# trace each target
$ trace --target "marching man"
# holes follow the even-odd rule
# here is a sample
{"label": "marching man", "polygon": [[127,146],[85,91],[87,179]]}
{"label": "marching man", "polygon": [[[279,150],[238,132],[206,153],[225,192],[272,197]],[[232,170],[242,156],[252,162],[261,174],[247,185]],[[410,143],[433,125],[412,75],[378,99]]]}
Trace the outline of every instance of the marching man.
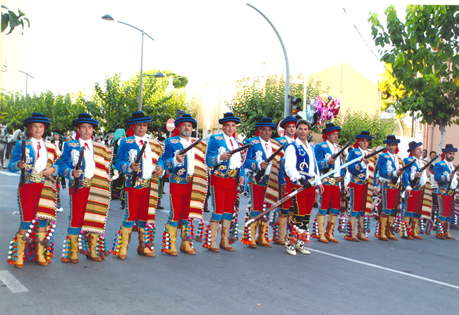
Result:
{"label": "marching man", "polygon": [[222,126],[223,133],[218,135],[211,135],[208,144],[206,156],[206,164],[211,168],[210,183],[210,187],[214,209],[210,220],[211,242],[209,250],[213,252],[220,252],[216,244],[220,222],[222,225],[220,248],[229,251],[235,250],[229,244],[229,232],[233,215],[238,185],[244,184],[244,179],[240,174],[242,163],[242,156],[241,151],[233,154],[227,152],[239,148],[240,145],[235,137],[237,126],[240,122],[240,118],[236,117],[231,112],[227,112],[219,121]]}
{"label": "marching man", "polygon": [[[65,143],[60,163],[60,174],[70,180],[69,191],[71,205],[70,214],[70,219],[66,243],[69,243],[70,251],[70,257],[64,254],[61,260],[65,262],[78,263],[79,243],[80,233],[84,233],[84,238],[88,238],[89,252],[86,258],[96,261],[101,261],[109,253],[101,250],[98,246],[104,240],[105,228],[110,199],[110,188],[109,173],[112,156],[112,149],[92,140],[94,131],[100,124],[87,113],[81,113],[71,124],[77,128],[76,139]],[[81,244],[85,240],[80,240]]]}
{"label": "marching man", "polygon": [[[163,152],[161,145],[158,141],[147,138],[146,134],[151,117],[146,117],[142,111],[133,112],[131,119],[128,120],[129,127],[128,134],[128,138],[123,138],[119,145],[115,164],[117,169],[121,172],[125,174],[125,190],[127,205],[123,222],[120,230],[121,240],[118,258],[123,260],[127,258],[127,251],[134,223],[137,223],[139,244],[137,250],[139,255],[150,257],[154,257],[155,255],[151,242],[148,241],[147,224],[152,225],[149,232],[153,233],[158,195],[158,178],[162,176],[164,171],[160,159]],[[145,148],[139,161],[137,161],[145,143]]]}
{"label": "marching man", "polygon": [[[296,255],[296,250],[303,254],[309,255],[311,253],[306,249],[305,244],[309,243],[308,236],[308,231],[310,216],[315,201],[316,187],[311,185],[309,181],[319,176],[319,168],[314,153],[314,149],[307,141],[310,130],[310,124],[305,120],[299,120],[297,123],[297,139],[285,149],[285,171],[292,183],[292,192],[304,185],[305,189],[294,197],[293,204],[295,215],[288,225],[287,236],[285,244],[287,252],[291,255]],[[324,186],[320,184],[317,186],[321,195],[324,191]]]}

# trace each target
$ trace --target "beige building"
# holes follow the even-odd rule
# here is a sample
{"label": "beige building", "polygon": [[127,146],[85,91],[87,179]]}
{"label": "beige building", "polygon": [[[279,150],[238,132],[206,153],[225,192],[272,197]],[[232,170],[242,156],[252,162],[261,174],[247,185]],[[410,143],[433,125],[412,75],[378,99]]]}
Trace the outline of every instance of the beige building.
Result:
{"label": "beige building", "polygon": [[[440,148],[441,134],[439,126],[428,125],[424,125],[422,143],[423,141],[423,148],[428,150],[428,152],[433,151],[440,153]],[[459,148],[459,125],[453,125],[446,128],[446,135],[444,145],[449,144],[453,144],[454,148]],[[457,161],[454,162],[457,163]]]}

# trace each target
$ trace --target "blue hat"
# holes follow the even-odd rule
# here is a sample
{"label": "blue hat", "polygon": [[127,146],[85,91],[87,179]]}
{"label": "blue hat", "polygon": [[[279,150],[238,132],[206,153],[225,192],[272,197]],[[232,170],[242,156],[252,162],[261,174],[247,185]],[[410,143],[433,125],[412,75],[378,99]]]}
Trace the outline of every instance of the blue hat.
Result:
{"label": "blue hat", "polygon": [[327,123],[325,128],[322,130],[322,134],[324,135],[329,133],[332,132],[337,131],[337,132],[341,131],[341,127],[339,126],[335,126],[334,123]]}
{"label": "blue hat", "polygon": [[87,123],[91,124],[95,127],[98,127],[99,123],[97,120],[93,119],[92,118],[91,114],[87,113],[82,113],[78,115],[78,119],[73,120],[72,123],[73,126],[78,127],[78,125],[82,124],[83,123]]}
{"label": "blue hat", "polygon": [[298,119],[292,116],[288,116],[286,117],[282,120],[280,124],[281,128],[285,129],[286,125],[289,123],[294,123],[296,124],[298,120]]}
{"label": "blue hat", "polygon": [[50,126],[50,120],[47,118],[41,113],[33,113],[31,117],[25,119],[24,122],[24,126],[28,127],[30,124],[35,123],[42,123],[45,125],[45,129],[46,128]]}
{"label": "blue hat", "polygon": [[175,126],[178,127],[179,125],[180,124],[184,122],[188,122],[192,123],[193,128],[196,128],[197,126],[197,121],[189,114],[183,114],[179,119],[175,120]]}
{"label": "blue hat", "polygon": [[219,124],[224,124],[231,121],[236,123],[237,124],[241,123],[240,122],[240,118],[239,117],[235,117],[233,113],[231,112],[226,112],[228,113],[224,113],[224,117],[220,119],[219,120]]}
{"label": "blue hat", "polygon": [[411,141],[409,144],[409,150],[408,148],[407,152],[411,152],[412,151],[416,148],[422,145],[422,142]]}
{"label": "blue hat", "polygon": [[256,123],[256,126],[257,128],[262,127],[270,127],[274,129],[276,128],[276,124],[272,122],[272,118],[266,117],[264,117],[261,121]]}
{"label": "blue hat", "polygon": [[142,111],[137,111],[133,113],[131,118],[128,120],[128,124],[129,126],[133,124],[149,122],[153,120],[152,119],[150,116],[145,116],[144,112]]}
{"label": "blue hat", "polygon": [[400,143],[400,140],[398,139],[393,135],[388,135],[386,139],[386,140],[383,141],[383,143],[388,144],[396,144]]}
{"label": "blue hat", "polygon": [[361,133],[355,136],[355,139],[367,139],[371,141],[373,138],[374,137],[370,136],[369,131],[361,131]]}
{"label": "blue hat", "polygon": [[456,152],[459,150],[456,148],[454,148],[452,144],[446,144],[445,148],[442,149],[442,152]]}

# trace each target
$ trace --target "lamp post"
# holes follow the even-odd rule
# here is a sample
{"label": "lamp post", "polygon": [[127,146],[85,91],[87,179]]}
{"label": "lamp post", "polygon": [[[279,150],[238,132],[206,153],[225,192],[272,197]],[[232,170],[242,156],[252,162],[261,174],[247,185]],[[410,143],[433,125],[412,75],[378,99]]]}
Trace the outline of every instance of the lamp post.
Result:
{"label": "lamp post", "polygon": [[124,22],[115,20],[114,19],[111,15],[105,14],[107,15],[102,16],[103,21],[104,20],[111,21],[115,21],[122,24],[129,26],[141,32],[142,33],[141,50],[141,55],[140,72],[139,93],[139,99],[138,110],[140,111],[142,108],[142,89],[143,69],[143,51],[144,35],[148,36],[150,39],[155,40],[143,30],[142,30],[134,26]]}
{"label": "lamp post", "polygon": [[25,74],[26,76],[26,83],[25,98],[25,106],[27,109],[27,98],[28,82],[28,77],[32,77],[30,78],[34,79],[34,77],[27,73],[23,71],[19,70],[18,71]]}

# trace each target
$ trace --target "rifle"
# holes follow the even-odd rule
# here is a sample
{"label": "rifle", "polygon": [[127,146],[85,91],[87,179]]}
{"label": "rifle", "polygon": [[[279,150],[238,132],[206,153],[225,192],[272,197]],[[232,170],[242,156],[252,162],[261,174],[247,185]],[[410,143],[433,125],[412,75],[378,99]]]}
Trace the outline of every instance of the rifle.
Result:
{"label": "rifle", "polygon": [[[438,155],[430,161],[425,165],[417,172],[419,172],[421,173],[431,165],[440,155]],[[414,180],[410,181],[410,186],[414,187],[419,182],[419,178],[415,178]],[[413,163],[415,161],[414,159]]]}
{"label": "rifle", "polygon": [[251,224],[257,220],[261,218],[273,210],[277,208],[287,201],[289,200],[304,190],[321,181],[321,180],[350,165],[359,162],[365,158],[369,158],[381,152],[387,148],[385,147],[373,152],[366,156],[358,157],[342,165],[338,168],[330,171],[316,178],[309,183],[309,187],[303,186],[278,201],[274,204],[268,209],[262,212],[255,217],[248,220],[245,224],[246,227]]}
{"label": "rifle", "polygon": [[[267,158],[265,162],[268,163],[270,163],[275,157],[277,155],[283,150],[286,145],[285,143],[274,152],[270,157]],[[258,171],[254,178],[257,183],[260,182],[261,178],[265,175],[266,169],[261,169],[263,170]]]}
{"label": "rifle", "polygon": [[[449,191],[451,187],[452,181],[455,175],[453,175],[453,177],[449,180],[448,184],[447,189],[446,191],[448,192]],[[457,165],[452,172],[452,174],[455,174],[459,169],[459,165]]]}
{"label": "rifle", "polygon": [[[403,172],[410,167],[417,161],[415,159],[403,167],[399,169]],[[397,183],[399,176],[395,176],[391,181],[394,185]],[[410,184],[411,186],[411,182],[410,180]]]}
{"label": "rifle", "polygon": [[[145,150],[146,146],[146,145],[148,141],[144,141],[144,142],[141,149],[139,154],[138,154],[136,159],[135,162],[137,164],[141,162],[142,156]],[[139,173],[135,172],[132,174],[131,181],[131,185],[134,186],[135,186],[136,181]]]}
{"label": "rifle", "polygon": [[[331,156],[331,159],[335,159],[340,156],[343,151],[344,153],[344,151],[352,142],[352,140],[349,140],[346,144],[340,151],[336,153]],[[327,173],[330,169],[330,167],[329,167],[326,169]]]}
{"label": "rifle", "polygon": [[[23,164],[26,163],[26,139],[24,135],[22,138],[22,146],[21,157],[21,161]],[[25,183],[25,167],[21,169],[20,185],[22,188]]]}
{"label": "rifle", "polygon": [[227,153],[231,155],[244,150],[252,146],[252,143],[245,145],[233,150],[227,151]]}
{"label": "rifle", "polygon": [[[81,169],[82,162],[83,160],[85,147],[83,146],[80,152],[79,158],[77,163],[75,167],[75,171],[76,169],[77,171]],[[76,194],[78,189],[79,183],[79,177],[75,179],[73,187]]]}
{"label": "rifle", "polygon": [[202,138],[199,138],[198,140],[193,143],[185,149],[179,151],[178,154],[179,155],[183,155],[185,154],[194,147],[198,145],[202,140]]}

